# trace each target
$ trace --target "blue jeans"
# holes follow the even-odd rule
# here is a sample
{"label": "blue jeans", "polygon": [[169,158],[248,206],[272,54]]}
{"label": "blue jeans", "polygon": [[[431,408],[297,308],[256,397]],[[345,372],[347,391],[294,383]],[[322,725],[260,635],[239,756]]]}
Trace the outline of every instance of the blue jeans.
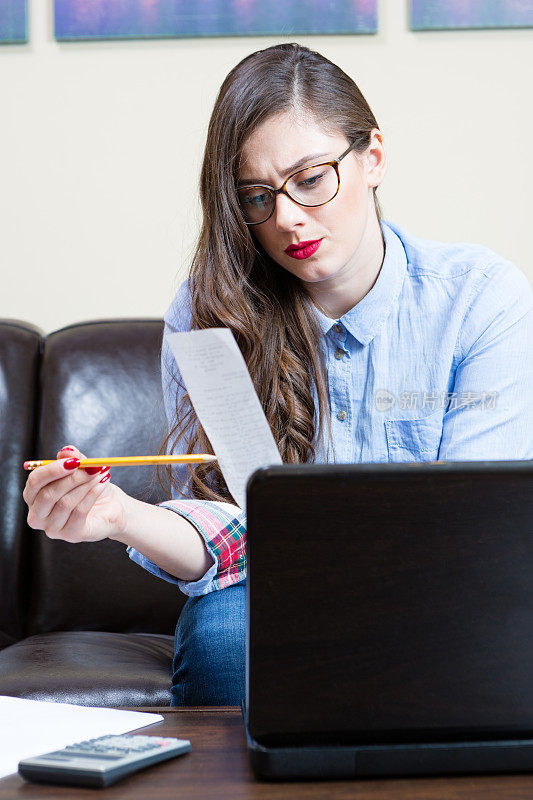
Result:
{"label": "blue jeans", "polygon": [[198,597],[190,597],[181,612],[175,631],[171,706],[214,705],[240,705],[245,693],[245,633],[246,591],[245,581]]}

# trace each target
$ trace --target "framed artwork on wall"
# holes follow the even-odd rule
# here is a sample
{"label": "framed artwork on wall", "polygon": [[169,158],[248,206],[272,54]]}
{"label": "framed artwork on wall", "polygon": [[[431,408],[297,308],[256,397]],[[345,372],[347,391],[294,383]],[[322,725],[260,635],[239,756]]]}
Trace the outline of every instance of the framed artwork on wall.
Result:
{"label": "framed artwork on wall", "polygon": [[0,0],[0,44],[20,43],[24,43],[28,42],[27,0]]}
{"label": "framed artwork on wall", "polygon": [[59,40],[159,38],[258,35],[325,34],[332,33],[357,34],[371,34],[377,32],[377,0],[89,0],[55,0],[55,38]]}
{"label": "framed artwork on wall", "polygon": [[533,0],[411,0],[411,30],[478,29],[529,27],[533,27]]}

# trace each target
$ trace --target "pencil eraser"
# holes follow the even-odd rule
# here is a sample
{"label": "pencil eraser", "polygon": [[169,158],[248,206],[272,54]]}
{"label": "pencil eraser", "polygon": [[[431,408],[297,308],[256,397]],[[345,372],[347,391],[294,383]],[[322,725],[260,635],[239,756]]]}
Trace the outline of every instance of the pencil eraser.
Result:
{"label": "pencil eraser", "polygon": [[29,466],[30,462],[29,461],[25,461],[23,466],[25,470],[29,470]]}

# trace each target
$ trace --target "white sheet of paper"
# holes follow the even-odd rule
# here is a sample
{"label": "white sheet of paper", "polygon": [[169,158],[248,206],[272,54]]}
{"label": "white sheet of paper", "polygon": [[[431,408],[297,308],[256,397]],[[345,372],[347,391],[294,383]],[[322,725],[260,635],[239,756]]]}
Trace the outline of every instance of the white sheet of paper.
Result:
{"label": "white sheet of paper", "polygon": [[230,328],[212,328],[202,330],[169,334],[168,341],[182,376],[194,409],[210,441],[228,487],[238,506],[245,510],[246,484],[251,473],[258,467],[283,463],[279,451],[265,416],[241,352]]}
{"label": "white sheet of paper", "polygon": [[153,713],[128,711],[94,707],[84,707],[71,704],[37,701],[7,696],[0,696],[0,778],[18,771],[18,762],[24,758],[43,754],[85,740],[105,735],[122,734],[161,721],[163,716]]}

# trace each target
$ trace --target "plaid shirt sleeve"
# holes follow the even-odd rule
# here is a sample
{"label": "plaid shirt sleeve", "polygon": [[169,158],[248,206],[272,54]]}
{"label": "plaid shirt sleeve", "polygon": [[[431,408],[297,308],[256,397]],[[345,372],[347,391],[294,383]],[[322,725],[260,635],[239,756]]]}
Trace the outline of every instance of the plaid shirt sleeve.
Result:
{"label": "plaid shirt sleeve", "polygon": [[199,580],[188,582],[175,577],[159,567],[131,546],[127,548],[128,555],[135,562],[153,574],[169,582],[177,584],[182,592],[190,597],[203,595],[239,582],[246,578],[246,515],[238,506],[227,503],[214,501],[173,499],[157,504],[182,516],[194,525],[204,540],[209,553],[213,558],[213,564]]}

